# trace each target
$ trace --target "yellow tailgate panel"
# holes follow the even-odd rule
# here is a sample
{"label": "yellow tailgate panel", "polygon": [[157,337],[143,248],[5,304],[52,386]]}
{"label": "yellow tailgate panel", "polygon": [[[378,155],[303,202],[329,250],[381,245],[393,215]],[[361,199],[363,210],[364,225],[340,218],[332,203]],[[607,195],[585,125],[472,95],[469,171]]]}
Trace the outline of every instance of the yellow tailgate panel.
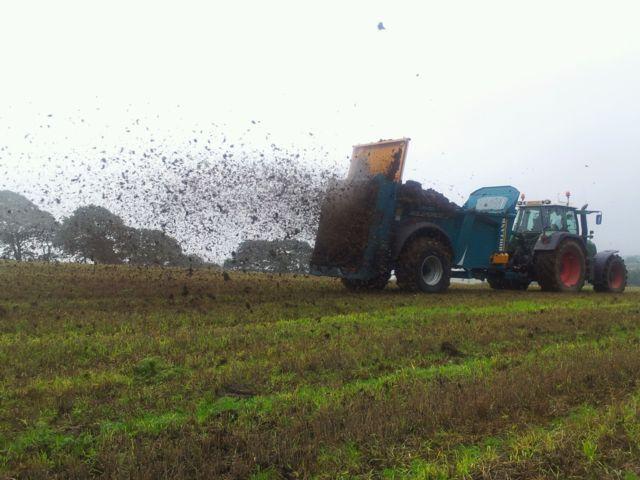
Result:
{"label": "yellow tailgate panel", "polygon": [[401,182],[408,144],[410,139],[407,138],[396,140],[388,140],[367,144],[358,145],[354,146],[351,161],[348,179],[373,177],[378,174],[384,174],[389,180]]}

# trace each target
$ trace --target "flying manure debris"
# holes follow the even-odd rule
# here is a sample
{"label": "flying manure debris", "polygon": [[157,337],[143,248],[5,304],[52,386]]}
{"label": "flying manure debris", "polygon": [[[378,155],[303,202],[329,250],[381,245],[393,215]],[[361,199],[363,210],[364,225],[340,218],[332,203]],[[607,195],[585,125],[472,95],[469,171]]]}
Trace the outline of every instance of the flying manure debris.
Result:
{"label": "flying manure debris", "polygon": [[[339,174],[338,168],[328,160],[329,154],[324,149],[311,147],[295,150],[268,143],[263,147],[250,147],[242,137],[236,143],[220,132],[194,132],[188,140],[157,139],[147,127],[131,146],[120,146],[110,149],[95,147],[87,154],[65,155],[61,158],[49,157],[46,168],[33,172],[27,194],[43,207],[49,206],[57,216],[67,215],[77,207],[92,204],[106,207],[123,218],[130,225],[159,229],[178,239],[185,250],[199,254],[209,261],[219,262],[228,257],[241,241],[251,239],[312,241],[317,227],[320,206],[327,184]],[[129,129],[144,128],[138,119]]]}

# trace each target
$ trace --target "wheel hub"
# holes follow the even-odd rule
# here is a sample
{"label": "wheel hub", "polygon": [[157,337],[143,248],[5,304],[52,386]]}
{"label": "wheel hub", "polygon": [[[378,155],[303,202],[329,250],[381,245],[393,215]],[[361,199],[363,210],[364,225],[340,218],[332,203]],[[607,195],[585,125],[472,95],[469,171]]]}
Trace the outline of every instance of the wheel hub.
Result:
{"label": "wheel hub", "polygon": [[624,282],[624,272],[623,268],[621,264],[615,261],[611,267],[609,277],[610,287],[613,289],[617,289],[621,288]]}
{"label": "wheel hub", "polygon": [[562,255],[560,265],[560,279],[565,287],[574,287],[579,281],[581,273],[581,265],[578,256],[573,252],[569,251]]}
{"label": "wheel hub", "polygon": [[421,269],[421,273],[423,281],[426,285],[430,286],[434,286],[438,284],[441,280],[443,276],[444,270],[442,263],[438,257],[431,255],[426,257],[423,261]]}

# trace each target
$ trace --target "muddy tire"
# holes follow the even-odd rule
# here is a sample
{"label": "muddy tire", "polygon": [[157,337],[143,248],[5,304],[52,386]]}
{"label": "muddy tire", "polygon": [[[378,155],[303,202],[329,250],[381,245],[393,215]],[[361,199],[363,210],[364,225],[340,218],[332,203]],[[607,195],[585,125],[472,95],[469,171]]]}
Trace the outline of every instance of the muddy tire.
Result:
{"label": "muddy tire", "polygon": [[415,290],[427,293],[439,293],[444,291],[450,286],[451,264],[450,253],[442,242],[428,237],[420,237],[413,240],[403,250],[399,258],[396,273],[397,283],[400,288],[407,290]]}
{"label": "muddy tire", "polygon": [[607,262],[603,269],[601,277],[594,282],[594,290],[598,292],[617,293],[622,293],[626,289],[628,273],[623,259],[617,255],[612,255],[607,261]]}
{"label": "muddy tire", "polygon": [[390,272],[383,272],[378,276],[372,279],[368,280],[358,280],[343,278],[341,280],[343,284],[348,290],[353,291],[366,291],[383,290],[386,286],[389,280],[390,276]]}
{"label": "muddy tire", "polygon": [[579,243],[574,240],[569,239],[564,241],[557,247],[555,251],[547,252],[539,252],[536,256],[535,262],[536,276],[539,284],[543,291],[572,292],[577,292],[581,290],[584,284],[586,275],[586,263],[584,251]]}

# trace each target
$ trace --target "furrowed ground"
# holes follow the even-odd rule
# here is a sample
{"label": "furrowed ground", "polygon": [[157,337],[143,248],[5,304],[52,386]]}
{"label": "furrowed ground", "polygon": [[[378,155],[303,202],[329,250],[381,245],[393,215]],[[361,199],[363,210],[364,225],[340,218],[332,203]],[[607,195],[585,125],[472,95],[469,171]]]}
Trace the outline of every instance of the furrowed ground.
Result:
{"label": "furrowed ground", "polygon": [[639,478],[640,457],[640,290],[630,289],[623,295],[595,294],[590,288],[578,295],[547,294],[535,289],[525,292],[494,292],[482,285],[458,286],[443,295],[413,295],[392,288],[377,294],[349,294],[334,280],[288,276],[230,273],[230,280],[217,271],[0,263],[0,477],[43,478],[309,478]]}

